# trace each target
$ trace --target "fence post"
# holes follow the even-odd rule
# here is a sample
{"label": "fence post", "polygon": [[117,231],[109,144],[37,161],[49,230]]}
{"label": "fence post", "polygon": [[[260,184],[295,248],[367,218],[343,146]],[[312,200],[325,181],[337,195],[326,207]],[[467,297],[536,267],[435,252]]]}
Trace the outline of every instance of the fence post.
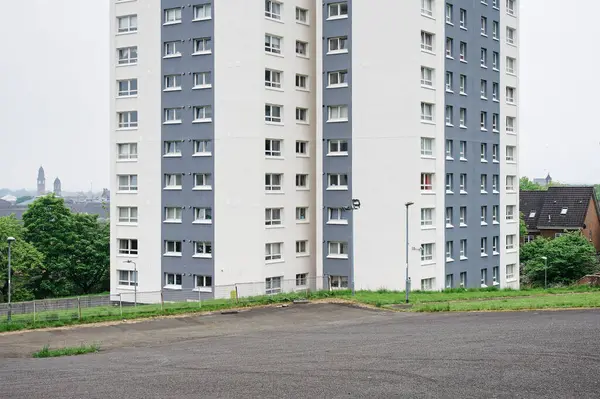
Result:
{"label": "fence post", "polygon": [[36,303],[34,299],[33,301],[33,322],[35,325],[36,321]]}
{"label": "fence post", "polygon": [[239,298],[238,287],[236,283],[235,287],[235,291],[236,303],[240,302],[239,301]]}
{"label": "fence post", "polygon": [[123,317],[122,300],[122,293],[119,293],[119,300],[120,314],[121,318]]}
{"label": "fence post", "polygon": [[78,295],[77,299],[78,313],[78,317],[80,321],[81,319],[81,307],[80,298]]}
{"label": "fence post", "polygon": [[161,298],[161,312],[164,312],[164,295],[162,289],[160,294]]}

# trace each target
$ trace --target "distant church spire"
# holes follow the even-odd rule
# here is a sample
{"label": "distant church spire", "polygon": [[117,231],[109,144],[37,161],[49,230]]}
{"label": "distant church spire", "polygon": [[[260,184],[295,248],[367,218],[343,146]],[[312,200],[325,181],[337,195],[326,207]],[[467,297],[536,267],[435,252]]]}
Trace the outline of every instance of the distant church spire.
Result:
{"label": "distant church spire", "polygon": [[57,177],[54,181],[54,192],[55,196],[60,197],[62,193],[61,184],[61,182],[59,178]]}
{"label": "distant church spire", "polygon": [[41,165],[38,171],[37,186],[37,195],[40,196],[45,194],[46,190],[45,186],[46,182],[45,178],[45,174],[44,170],[42,166]]}

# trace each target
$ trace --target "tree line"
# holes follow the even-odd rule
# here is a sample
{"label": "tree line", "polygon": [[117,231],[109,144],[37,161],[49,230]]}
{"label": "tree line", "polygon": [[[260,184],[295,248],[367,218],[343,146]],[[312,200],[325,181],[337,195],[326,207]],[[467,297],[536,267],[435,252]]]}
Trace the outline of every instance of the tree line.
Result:
{"label": "tree line", "polygon": [[0,282],[0,302],[6,302],[8,293],[7,248],[7,238],[12,236],[16,239],[11,245],[12,285],[12,301],[19,301],[76,295],[82,295],[108,291],[110,287],[109,271],[110,267],[110,227],[108,222],[98,220],[98,215],[73,213],[65,204],[63,199],[50,194],[34,201],[23,215],[22,221],[12,216],[0,217]]}

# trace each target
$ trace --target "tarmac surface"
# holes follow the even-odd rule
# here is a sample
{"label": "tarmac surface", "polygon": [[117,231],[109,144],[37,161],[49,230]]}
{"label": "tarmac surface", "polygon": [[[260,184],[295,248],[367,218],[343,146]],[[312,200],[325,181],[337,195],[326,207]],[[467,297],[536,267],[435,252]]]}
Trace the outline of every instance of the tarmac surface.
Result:
{"label": "tarmac surface", "polygon": [[[0,398],[318,398],[600,398],[600,310],[584,310],[529,312],[416,314],[377,311],[332,304],[307,304],[280,308],[254,309],[237,314],[182,317],[113,325],[0,335]],[[47,343],[53,348],[83,343],[101,343],[101,352],[82,356],[40,359],[29,357]]]}

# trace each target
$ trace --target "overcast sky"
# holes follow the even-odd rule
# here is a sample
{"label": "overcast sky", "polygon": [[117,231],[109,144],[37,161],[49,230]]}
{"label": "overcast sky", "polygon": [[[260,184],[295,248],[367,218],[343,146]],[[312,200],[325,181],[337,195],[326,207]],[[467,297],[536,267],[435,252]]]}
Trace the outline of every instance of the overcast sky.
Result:
{"label": "overcast sky", "polygon": [[[109,186],[108,101],[108,20],[109,0],[30,0],[27,4],[27,25],[20,18],[5,18],[0,26],[0,37],[4,38],[4,54],[0,63],[1,84],[0,97],[0,188],[34,188],[38,166],[44,165],[48,189],[56,176],[61,178],[64,190],[88,190],[93,182],[94,190]],[[541,178],[549,171],[555,180],[573,183],[600,183],[600,136],[589,122],[600,109],[597,93],[600,88],[600,81],[591,72],[596,66],[594,40],[585,40],[596,36],[597,17],[600,13],[600,0],[521,0],[520,50],[520,174]]]}

